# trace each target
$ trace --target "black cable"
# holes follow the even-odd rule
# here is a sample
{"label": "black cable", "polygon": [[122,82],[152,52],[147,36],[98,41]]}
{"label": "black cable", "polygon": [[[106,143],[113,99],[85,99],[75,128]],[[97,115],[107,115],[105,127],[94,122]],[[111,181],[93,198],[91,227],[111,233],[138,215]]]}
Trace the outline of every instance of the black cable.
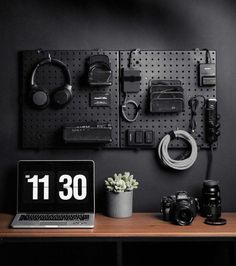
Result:
{"label": "black cable", "polygon": [[140,49],[138,48],[134,49],[132,49],[129,54],[128,63],[128,67],[131,68],[132,64],[132,57],[134,52],[138,52],[141,53]]}
{"label": "black cable", "polygon": [[[203,98],[203,102],[202,106],[204,107],[206,104],[206,98],[202,95],[197,95],[191,98],[190,99],[188,103],[191,111],[191,115],[189,129],[190,127],[190,132],[194,133],[197,127],[197,123],[196,119],[197,111],[199,104],[200,103],[199,98]],[[211,179],[211,175],[213,160],[213,146],[211,143],[210,148],[210,149],[207,154],[208,158],[207,168],[206,175],[205,179],[207,180]]]}
{"label": "black cable", "polygon": [[211,143],[210,148],[210,149],[208,153],[208,160],[207,169],[206,178],[204,179],[209,180],[211,179],[212,166],[213,162],[213,146]]}
{"label": "black cable", "polygon": [[190,133],[194,133],[197,127],[196,114],[197,116],[197,110],[200,102],[199,102],[198,98],[202,98],[203,100],[203,107],[205,106],[206,100],[204,96],[202,95],[197,95],[189,99],[189,102],[188,102],[191,112],[190,124],[189,125]]}
{"label": "black cable", "polygon": [[211,64],[212,63],[211,54],[210,56],[210,51],[208,49],[204,49],[206,52],[206,62],[207,64]]}
{"label": "black cable", "polygon": [[[125,98],[123,103],[121,107],[121,110],[123,118],[128,122],[133,122],[137,120],[139,113],[141,109],[140,105],[135,101],[133,100],[129,100],[127,99],[128,97],[127,93],[125,93]],[[126,109],[128,104],[132,104],[134,107],[136,112],[133,118],[131,120],[126,114]],[[134,52],[138,52],[141,53],[140,49],[138,48],[136,49],[132,49],[129,54],[128,61],[128,67],[131,68],[132,64],[132,57]]]}

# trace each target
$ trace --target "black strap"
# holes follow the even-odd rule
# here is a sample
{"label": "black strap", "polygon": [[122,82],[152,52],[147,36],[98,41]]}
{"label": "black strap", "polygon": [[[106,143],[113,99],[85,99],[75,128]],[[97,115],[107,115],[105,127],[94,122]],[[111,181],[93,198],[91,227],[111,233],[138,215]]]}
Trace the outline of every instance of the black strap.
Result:
{"label": "black strap", "polygon": [[141,76],[125,76],[124,78],[123,76],[123,81],[134,82],[140,81],[141,80]]}
{"label": "black strap", "polygon": [[173,130],[168,133],[170,136],[171,141],[172,140],[176,138],[175,133]]}

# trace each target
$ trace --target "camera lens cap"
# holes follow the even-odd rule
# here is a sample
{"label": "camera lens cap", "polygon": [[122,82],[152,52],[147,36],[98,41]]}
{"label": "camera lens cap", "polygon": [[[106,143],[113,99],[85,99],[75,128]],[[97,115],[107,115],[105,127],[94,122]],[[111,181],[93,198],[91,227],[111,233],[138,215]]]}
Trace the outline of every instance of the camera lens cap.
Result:
{"label": "camera lens cap", "polygon": [[208,219],[205,219],[205,223],[209,225],[225,225],[227,223],[226,219],[220,218],[214,219],[210,218],[206,218]]}

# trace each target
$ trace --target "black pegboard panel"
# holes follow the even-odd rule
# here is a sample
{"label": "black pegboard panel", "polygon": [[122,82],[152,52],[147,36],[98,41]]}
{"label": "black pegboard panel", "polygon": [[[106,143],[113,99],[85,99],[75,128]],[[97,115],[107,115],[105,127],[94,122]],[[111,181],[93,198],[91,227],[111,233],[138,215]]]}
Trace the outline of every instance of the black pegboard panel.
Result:
{"label": "black pegboard panel", "polygon": [[[112,127],[112,143],[106,144],[105,147],[110,148],[115,148],[119,147],[119,59],[119,53],[116,51],[66,51],[53,50],[55,51],[41,51],[39,54],[38,51],[24,51],[21,53],[22,77],[23,75],[21,92],[22,92],[21,116],[22,122],[22,144],[23,148],[33,148],[40,149],[49,148],[80,147],[79,145],[67,146],[62,142],[62,126],[72,123],[85,122],[109,123]],[[28,102],[28,97],[30,89],[30,76],[35,65],[43,59],[47,57],[50,52],[51,58],[55,58],[64,62],[70,70],[73,82],[73,99],[65,108],[57,110],[50,107],[43,110],[37,110],[31,107]],[[86,73],[86,60],[89,56],[95,54],[104,54],[108,56],[110,61],[111,67],[113,71],[113,85],[97,89],[89,87],[85,81]],[[59,86],[64,84],[64,75],[61,69],[52,65],[44,65],[39,70],[36,76],[36,83],[44,88],[48,89],[49,93]],[[111,107],[90,107],[89,103],[90,91],[111,92]]]}
{"label": "black pegboard panel", "polygon": [[[216,86],[206,87],[199,87],[197,71],[198,63],[206,63],[206,51],[194,50],[196,51],[140,51],[140,53],[133,53],[130,67],[141,70],[140,92],[128,94],[128,99],[134,99],[141,107],[141,111],[138,119],[134,122],[130,123],[126,121],[121,117],[120,124],[120,135],[121,147],[123,148],[127,147],[127,130],[135,130],[139,129],[146,130],[153,130],[155,133],[155,139],[156,145],[150,148],[156,147],[156,146],[164,135],[172,130],[181,129],[188,131],[191,112],[188,105],[188,100],[195,95],[202,95],[206,98],[216,98]],[[152,114],[148,111],[149,107],[148,102],[148,96],[149,82],[154,79],[163,80],[180,80],[184,89],[185,105],[185,111],[178,114]],[[194,136],[198,145],[202,148],[206,148],[210,147],[205,142],[205,137],[204,108],[201,107],[196,117],[197,127]],[[120,51],[120,69],[127,67],[130,54],[130,51]],[[171,142],[170,147],[175,148],[183,148],[187,145],[180,140]],[[127,107],[127,116],[133,117],[134,113],[133,107]],[[216,51],[210,51],[212,63],[216,63]],[[124,93],[120,92],[120,102],[124,102]],[[215,149],[218,144],[214,144]]]}
{"label": "black pegboard panel", "polygon": [[[127,130],[132,129],[153,130],[155,133],[155,145],[148,148],[155,148],[163,136],[171,130],[180,129],[188,130],[190,118],[190,110],[188,106],[188,100],[195,95],[202,95],[207,98],[216,98],[216,87],[198,87],[197,72],[198,63],[205,63],[206,59],[206,52],[197,50],[195,51],[142,51],[132,56],[132,67],[141,71],[140,92],[129,94],[127,99],[132,99],[141,105],[141,111],[137,121],[130,123],[125,121],[120,114],[120,105],[124,100],[124,95],[122,91],[122,87],[119,82],[120,78],[120,68],[127,67],[130,51],[67,51],[53,51],[44,51],[39,53],[36,51],[26,51],[22,52],[21,65],[22,63],[22,85],[21,89],[22,97],[21,111],[22,127],[22,147],[39,149],[50,148],[61,148],[70,147],[80,148],[80,145],[64,145],[62,139],[62,127],[67,124],[85,122],[109,123],[112,127],[112,143],[104,145],[104,148],[128,148],[126,136]],[[48,53],[54,58],[60,59],[68,66],[72,75],[73,85],[73,99],[71,103],[63,109],[57,110],[50,107],[44,110],[37,110],[32,108],[28,102],[28,96],[30,88],[29,83],[32,70],[39,61],[47,57]],[[150,114],[149,109],[148,98],[149,82],[154,79],[163,80],[180,80],[184,89],[185,105],[185,112],[177,114]],[[86,82],[87,73],[85,61],[90,55],[101,53],[108,55],[113,73],[113,85],[97,89],[89,87]],[[52,65],[44,65],[38,72],[36,78],[36,83],[45,88],[50,92],[64,83],[64,77],[61,69]],[[111,93],[111,107],[90,107],[89,100],[90,92],[102,91]],[[205,142],[204,113],[204,108],[201,107],[196,117],[197,123],[197,128],[194,136],[198,144],[202,148],[209,148]],[[186,144],[180,141],[173,141],[170,146],[173,148],[185,148]],[[215,51],[210,51],[212,62],[216,64],[216,55]],[[129,106],[126,111],[128,116],[133,116],[133,109]],[[215,149],[218,144],[214,144]]]}

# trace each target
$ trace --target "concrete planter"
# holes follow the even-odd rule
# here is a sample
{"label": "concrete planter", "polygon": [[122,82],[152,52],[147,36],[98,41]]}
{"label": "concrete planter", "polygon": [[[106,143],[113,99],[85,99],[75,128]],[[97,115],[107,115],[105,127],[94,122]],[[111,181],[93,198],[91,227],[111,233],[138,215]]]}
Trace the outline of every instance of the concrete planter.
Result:
{"label": "concrete planter", "polygon": [[117,193],[111,192],[107,192],[107,215],[111,217],[118,218],[125,218],[130,217],[132,216],[133,204],[133,191],[128,191],[126,192],[121,192]]}

